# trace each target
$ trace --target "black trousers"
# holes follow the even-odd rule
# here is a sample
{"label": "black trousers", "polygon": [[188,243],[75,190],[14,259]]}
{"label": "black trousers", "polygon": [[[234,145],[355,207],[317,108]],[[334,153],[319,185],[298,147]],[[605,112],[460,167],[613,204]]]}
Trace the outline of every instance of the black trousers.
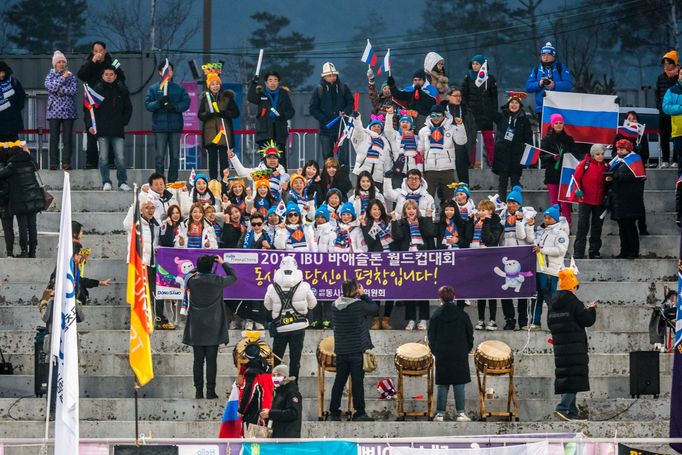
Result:
{"label": "black trousers", "polygon": [[[671,117],[667,115],[663,114],[659,114],[659,143],[661,151],[661,162],[670,162],[670,142],[672,130]],[[672,160],[675,161],[675,155]]]}
{"label": "black trousers", "polygon": [[37,246],[37,213],[30,213],[28,214],[16,215],[19,231],[19,242],[22,251],[28,250],[34,253]]}
{"label": "black trousers", "polygon": [[511,186],[520,185],[520,180],[521,174],[519,173],[499,172],[498,175],[499,178],[498,183],[498,193],[501,201],[505,201],[507,195],[508,181],[511,180]]}
{"label": "black trousers", "polygon": [[469,166],[470,164],[468,147],[469,149],[469,141],[467,144],[462,146],[455,146],[455,159],[456,171],[459,182],[469,183]]}
{"label": "black trousers", "polygon": [[[406,320],[424,320],[428,321],[430,319],[429,302],[427,301],[406,301],[405,304],[406,305],[405,316]],[[417,318],[417,307],[419,311],[419,318]]]}
{"label": "black trousers", "polygon": [[502,299],[501,301],[503,313],[506,321],[514,321],[514,324],[518,318],[519,328],[528,325],[528,314],[527,316],[528,300],[526,299],[518,299],[517,309],[518,317],[517,319],[515,316],[515,311],[512,299]]}
{"label": "black trousers", "polygon": [[62,138],[63,148],[61,160],[61,164],[71,164],[73,136],[73,129],[74,119],[50,119],[49,122],[50,135],[49,142],[49,161],[50,165],[57,166],[60,164],[59,143],[60,135],[60,129],[63,128]]}
{"label": "black trousers", "polygon": [[384,301],[384,317],[389,317],[391,316],[394,304],[394,301]]}
{"label": "black trousers", "polygon": [[332,313],[332,302],[328,301],[320,301],[312,311],[312,319],[310,320],[317,322],[318,327],[321,327],[323,321],[331,321]]}
{"label": "black trousers", "polygon": [[344,388],[349,375],[351,378],[353,406],[357,414],[365,414],[364,386],[363,353],[357,353],[353,354],[336,354],[336,375],[331,394],[330,407],[330,413],[334,415],[338,415]]}
{"label": "black trousers", "polygon": [[626,257],[634,257],[639,256],[639,234],[636,225],[636,218],[627,218],[618,220],[619,232],[621,246],[620,249],[620,255]]}
{"label": "black trousers", "polygon": [[13,247],[15,238],[14,236],[13,221],[14,217],[10,215],[5,216],[0,218],[4,234],[5,243],[6,247],[6,252],[7,256],[13,255]]}
{"label": "black trousers", "polygon": [[210,144],[206,146],[206,148],[208,155],[208,159],[209,179],[219,179],[219,176],[222,176],[222,170],[228,167],[229,164],[227,154],[227,149],[225,146],[221,146]]}
{"label": "black trousers", "polygon": [[478,317],[480,321],[485,321],[485,310],[486,302],[488,303],[489,309],[490,320],[495,321],[497,312],[497,299],[484,300],[486,299],[479,299],[477,303]]}
{"label": "black trousers", "polygon": [[301,355],[304,343],[305,334],[305,330],[298,330],[290,333],[279,334],[273,338],[273,352],[276,356],[274,362],[276,366],[283,362],[279,359],[283,358],[287,345],[289,345],[289,366],[290,376],[294,376],[298,380],[299,376]]}
{"label": "black trousers", "polygon": [[207,390],[215,392],[217,371],[217,362],[218,346],[193,346],[193,352],[194,356],[193,367],[194,385],[196,389],[201,389],[203,392],[204,378],[204,361],[206,365],[206,382]]}
{"label": "black trousers", "polygon": [[603,220],[600,218],[604,211],[604,206],[600,205],[591,205],[580,203],[578,209],[578,225],[576,237],[574,245],[574,256],[577,258],[583,258],[585,254],[585,249],[587,241],[588,230],[590,234],[589,241],[589,255],[599,254],[602,243],[601,237]]}

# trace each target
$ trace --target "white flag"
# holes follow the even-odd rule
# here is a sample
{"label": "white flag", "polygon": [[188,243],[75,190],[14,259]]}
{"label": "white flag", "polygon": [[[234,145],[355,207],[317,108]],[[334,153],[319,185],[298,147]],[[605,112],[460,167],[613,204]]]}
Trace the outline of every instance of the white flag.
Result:
{"label": "white flag", "polygon": [[55,291],[52,318],[50,356],[57,356],[57,389],[55,423],[55,453],[64,454],[77,454],[79,439],[79,390],[76,303],[76,290],[77,270],[73,262],[70,179],[69,173],[65,172],[64,176],[57,263],[55,279]]}
{"label": "white flag", "polygon": [[477,77],[475,81],[475,86],[479,87],[485,83],[487,81],[488,77],[488,68],[487,61],[486,59],[478,72]]}

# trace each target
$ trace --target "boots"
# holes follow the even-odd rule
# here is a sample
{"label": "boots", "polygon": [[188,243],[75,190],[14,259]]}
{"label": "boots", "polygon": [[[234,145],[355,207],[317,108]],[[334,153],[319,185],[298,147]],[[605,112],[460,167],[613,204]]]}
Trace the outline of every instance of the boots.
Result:
{"label": "boots", "polygon": [[29,256],[28,250],[25,249],[27,248],[22,247],[21,249],[21,253],[17,256],[15,257],[22,258],[28,258]]}
{"label": "boots", "polygon": [[31,258],[36,258],[36,245],[29,245],[28,257]]}
{"label": "boots", "polygon": [[198,399],[203,399],[204,397],[203,390],[203,386],[199,387],[195,387],[195,398]]}
{"label": "boots", "polygon": [[207,386],[206,395],[206,399],[216,399],[219,397],[218,396],[215,391],[215,386]]}
{"label": "boots", "polygon": [[392,330],[392,328],[390,324],[390,318],[388,317],[382,317],[381,320],[381,329],[386,330]]}
{"label": "boots", "polygon": [[370,329],[373,330],[379,330],[381,327],[381,318],[377,317],[373,317],[371,318],[371,322]]}

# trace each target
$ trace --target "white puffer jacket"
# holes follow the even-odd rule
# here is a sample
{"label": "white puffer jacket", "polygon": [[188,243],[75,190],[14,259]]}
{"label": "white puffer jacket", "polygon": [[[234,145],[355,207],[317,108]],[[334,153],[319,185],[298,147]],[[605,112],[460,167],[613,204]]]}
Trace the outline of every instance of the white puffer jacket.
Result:
{"label": "white puffer jacket", "polygon": [[[416,150],[405,151],[401,145],[402,139],[402,131],[396,131],[393,127],[393,118],[394,114],[388,114],[386,116],[384,134],[391,142],[393,155],[392,158],[394,164],[402,153],[405,155],[405,164],[403,167],[402,172],[406,174],[410,169],[417,169],[423,172],[423,164],[418,164],[416,160],[417,152]],[[418,132],[415,132],[415,142],[418,142]]]}
{"label": "white puffer jacket", "polygon": [[[216,237],[214,228],[205,220],[203,220],[202,239],[202,248],[218,249],[218,243]],[[178,232],[175,239],[175,248],[188,248],[188,243],[187,232],[189,220],[184,220],[178,227]],[[183,245],[180,245],[180,238],[183,238]],[[209,246],[205,247],[207,243]]]}
{"label": "white puffer jacket", "polygon": [[[368,250],[361,227],[359,226],[359,222],[356,220],[348,224],[342,223],[339,219],[334,237],[334,249],[331,251],[338,252],[367,252]],[[340,247],[335,244],[337,237],[339,234],[340,230],[344,230],[348,232],[349,240],[349,244],[347,248]]]}
{"label": "white puffer jacket", "polygon": [[166,189],[167,193],[163,195],[160,195],[149,188],[147,191],[140,191],[138,198],[139,199],[140,207],[142,207],[145,202],[149,200],[154,204],[155,210],[155,217],[158,223],[161,225],[165,223],[167,216],[167,210],[172,205],[180,205],[177,198],[177,192],[172,189]]}
{"label": "white puffer jacket", "polygon": [[404,178],[400,189],[395,190],[392,186],[392,180],[385,177],[383,190],[385,198],[390,201],[395,202],[395,209],[396,219],[400,219],[402,216],[403,205],[409,196],[418,196],[418,203],[420,211],[420,216],[426,216],[430,208],[435,216],[435,202],[432,196],[427,193],[427,183],[423,178],[419,188],[415,190],[411,190],[407,184],[407,178]]}
{"label": "white puffer jacket", "polygon": [[[391,141],[382,134],[381,135],[371,130],[363,128],[361,117],[359,115],[355,121],[355,127],[350,139],[356,152],[356,159],[353,174],[358,175],[363,171],[367,171],[371,173],[374,180],[380,182],[384,177],[385,172],[391,169],[392,163]],[[368,157],[368,151],[374,139],[380,137],[384,144],[377,158]]]}
{"label": "white puffer jacket", "polygon": [[[317,305],[317,301],[309,283],[303,281],[303,273],[298,269],[297,264],[293,257],[285,257],[282,261],[279,269],[275,272],[273,281],[279,285],[284,292],[288,291],[298,284],[298,286],[292,298],[292,304],[294,311],[304,316]],[[264,305],[267,310],[271,312],[273,320],[279,317],[282,310],[282,302],[273,284],[269,284],[264,299]],[[277,328],[278,333],[284,333],[302,330],[308,327],[308,321],[304,317],[303,320],[295,323],[282,325]]]}
{"label": "white puffer jacket", "polygon": [[438,150],[432,149],[430,139],[432,123],[430,118],[426,119],[425,126],[419,131],[417,148],[424,154],[424,171],[432,171],[455,170],[455,145],[464,145],[467,141],[466,131],[463,125],[454,125],[449,118],[444,118],[442,124],[444,132],[443,145],[443,150]]}
{"label": "white puffer jacket", "polygon": [[535,235],[534,226],[528,225],[528,219],[524,214],[524,218],[521,220],[516,220],[513,228],[510,232],[504,231],[506,217],[510,216],[506,210],[500,214],[500,218],[503,229],[503,233],[500,247],[501,246],[521,246],[534,245],[535,239]]}
{"label": "white puffer jacket", "polygon": [[[160,234],[160,228],[159,224],[151,223],[140,216],[141,224],[141,229],[143,244],[143,252],[142,256],[143,262],[147,266],[155,264],[150,264],[152,256],[152,252],[157,248]],[[129,208],[129,209],[122,225],[127,233],[127,244],[130,244],[132,227],[133,225],[134,205]],[[127,258],[129,261],[129,256]]]}
{"label": "white puffer jacket", "polygon": [[568,249],[569,241],[569,227],[564,217],[561,217],[560,221],[550,226],[544,228],[539,228],[536,237],[536,243],[543,257],[543,265],[538,259],[537,272],[553,276],[558,276],[559,269],[564,266],[564,260]]}
{"label": "white puffer jacket", "polygon": [[322,253],[333,252],[336,235],[335,227],[332,223],[328,222],[321,225],[315,226],[314,230],[314,234],[315,242],[317,246],[317,251]]}

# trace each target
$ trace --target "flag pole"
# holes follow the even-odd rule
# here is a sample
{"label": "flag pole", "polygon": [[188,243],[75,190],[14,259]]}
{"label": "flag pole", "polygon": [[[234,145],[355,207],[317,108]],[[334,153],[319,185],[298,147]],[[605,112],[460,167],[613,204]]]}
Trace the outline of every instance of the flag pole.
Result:
{"label": "flag pole", "polygon": [[139,422],[138,399],[138,390],[140,387],[136,379],[134,382],[134,404],[135,426],[135,443],[136,447],[140,447],[140,443],[139,436],[140,436],[139,429]]}

